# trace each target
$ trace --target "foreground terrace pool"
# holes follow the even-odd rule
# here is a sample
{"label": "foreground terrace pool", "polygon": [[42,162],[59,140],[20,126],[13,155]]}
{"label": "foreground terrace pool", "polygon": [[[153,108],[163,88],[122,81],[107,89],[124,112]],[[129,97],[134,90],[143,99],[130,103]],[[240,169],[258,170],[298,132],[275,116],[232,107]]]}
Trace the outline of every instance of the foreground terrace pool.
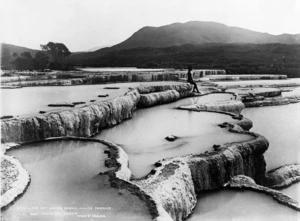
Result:
{"label": "foreground terrace pool", "polygon": [[[29,172],[31,176],[31,183],[25,194],[2,214],[8,221],[19,217],[23,220],[53,220],[59,213],[63,220],[81,220],[89,214],[100,215],[105,215],[108,220],[143,220],[150,219],[149,213],[143,204],[136,196],[125,193],[120,195],[119,191],[110,187],[105,176],[98,175],[108,170],[104,165],[106,157],[104,153],[105,145],[91,142],[69,141],[47,141],[39,143],[26,145],[8,152],[9,155],[16,157]],[[182,104],[193,104],[201,101],[226,100],[233,97],[229,94],[213,94],[204,97],[188,98],[169,104],[139,110],[134,113],[133,119],[126,121],[119,125],[102,131],[96,138],[108,140],[120,144],[129,155],[129,161],[134,177],[139,178],[149,173],[155,162],[164,158],[211,151],[212,145],[249,140],[254,138],[248,135],[242,135],[231,133],[217,125],[226,121],[236,121],[229,116],[223,114],[202,112],[192,112],[174,109]],[[175,135],[180,138],[172,143],[163,138],[171,134]],[[96,207],[108,207],[112,209],[96,211]],[[91,210],[83,209],[87,207],[92,208]]]}
{"label": "foreground terrace pool", "polygon": [[19,149],[9,151],[8,154],[19,159],[25,169],[29,171],[31,178],[31,182],[25,194],[19,199],[2,214],[5,220],[59,220],[80,220],[96,220],[100,219],[113,220],[152,220],[144,203],[135,196],[125,191],[120,191],[110,186],[106,176],[99,174],[109,170],[104,166],[104,162],[107,156],[104,152],[107,148],[105,145],[94,142],[72,141],[49,141],[40,143],[26,145]]}
{"label": "foreground terrace pool", "polygon": [[[27,191],[14,205],[4,212],[4,219],[13,220],[22,217],[22,220],[34,220],[34,216],[39,220],[50,220],[57,219],[57,214],[51,216],[40,213],[36,214],[36,206],[30,202],[35,202],[50,213],[51,205],[59,205],[58,214],[64,206],[62,220],[90,220],[87,214],[105,215],[108,220],[151,220],[148,210],[138,198],[126,192],[117,190],[110,187],[105,177],[98,174],[108,170],[104,165],[106,155],[102,152],[107,148],[99,143],[72,141],[56,141],[27,145],[19,149],[11,150],[7,154],[15,156],[29,172],[32,178],[32,182]],[[253,140],[252,136],[244,134],[235,134],[217,125],[224,122],[238,122],[230,116],[218,113],[202,112],[195,112],[175,109],[180,106],[200,103],[235,99],[233,95],[221,93],[179,100],[173,103],[138,110],[133,114],[133,118],[111,128],[104,129],[94,138],[105,139],[120,145],[129,156],[129,166],[132,171],[134,178],[140,178],[148,174],[158,160],[166,158],[213,151],[213,144],[220,144]],[[194,220],[202,219],[209,220],[283,220],[297,220],[299,217],[298,213],[275,202],[269,197],[249,191],[237,192],[227,191],[200,194],[195,212],[189,219]],[[245,109],[242,114],[254,122],[253,131],[263,134],[271,128],[269,137],[270,147],[266,154],[267,170],[289,163],[298,163],[292,159],[299,159],[299,152],[297,148],[298,139],[291,139],[290,144],[294,147],[288,149],[286,158],[282,156],[284,142],[273,148],[271,139],[275,139],[275,145],[282,139],[286,139],[292,130],[291,138],[296,137],[299,120],[297,116],[299,103],[283,106]],[[295,185],[285,190],[290,197],[295,198],[300,185]],[[93,212],[80,209],[80,216],[72,214],[72,207],[78,209],[83,205],[92,208]],[[177,140],[170,142],[164,139],[169,135],[179,136]],[[275,127],[279,129],[279,124],[284,131],[278,131],[271,133]],[[112,209],[95,211],[100,204],[100,208],[108,207]],[[259,111],[263,111],[266,117],[262,118]],[[282,111],[282,116],[276,113]],[[289,124],[287,128],[282,124]],[[108,203],[116,206],[107,206]],[[283,137],[278,136],[279,132]],[[275,109],[287,107],[284,109]]]}
{"label": "foreground terrace pool", "polygon": [[216,191],[212,193],[204,193],[198,198],[198,202],[194,212],[187,220],[190,221],[204,220],[209,221],[230,221],[234,220],[245,221],[267,221],[283,221],[281,220],[292,221],[299,220],[300,216],[298,212],[291,209],[283,206],[274,201],[271,197],[266,196],[262,194],[250,191],[242,191],[238,192],[231,190],[223,190],[221,191]]}

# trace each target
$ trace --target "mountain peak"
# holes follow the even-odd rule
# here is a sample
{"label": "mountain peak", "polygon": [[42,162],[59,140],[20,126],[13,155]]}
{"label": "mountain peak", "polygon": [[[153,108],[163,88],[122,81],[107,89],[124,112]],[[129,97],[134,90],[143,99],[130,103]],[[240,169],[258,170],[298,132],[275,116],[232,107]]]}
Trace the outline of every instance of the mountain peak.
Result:
{"label": "mountain peak", "polygon": [[231,27],[224,24],[210,21],[190,21],[183,23],[174,23],[158,27],[147,26],[142,28],[136,32],[126,40],[112,47],[111,50],[117,50],[144,47],[152,47],[159,48],[189,44],[198,45],[212,43],[228,44],[239,43],[245,43],[262,44],[271,43],[294,44],[300,44],[299,36],[286,34],[282,35],[273,35],[266,33],[259,32],[237,27]]}

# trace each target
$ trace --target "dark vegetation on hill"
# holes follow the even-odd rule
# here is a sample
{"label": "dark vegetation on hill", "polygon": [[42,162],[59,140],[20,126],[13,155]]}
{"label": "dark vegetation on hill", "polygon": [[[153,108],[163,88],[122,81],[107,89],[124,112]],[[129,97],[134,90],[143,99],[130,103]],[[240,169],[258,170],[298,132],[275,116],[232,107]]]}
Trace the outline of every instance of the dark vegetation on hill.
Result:
{"label": "dark vegetation on hill", "polygon": [[300,77],[300,35],[291,35],[287,34],[279,35],[273,35],[266,33],[257,32],[237,27],[230,27],[220,23],[210,22],[193,21],[185,23],[176,23],[159,27],[145,27],[139,30],[126,40],[114,46],[101,49],[94,52],[72,54],[67,60],[68,64],[76,65],[101,67],[114,66],[124,66],[174,68],[186,68],[187,64],[191,64],[198,68],[217,68],[226,69],[228,73],[235,74],[259,74],[263,73],[282,74],[286,74],[290,77]]}
{"label": "dark vegetation on hill", "polygon": [[175,46],[163,48],[153,48],[149,47],[141,48],[127,49],[116,51],[108,52],[101,56],[96,56],[83,54],[79,55],[73,60],[71,55],[67,60],[68,64],[101,67],[119,67],[130,66],[148,68],[186,68],[186,66],[191,64],[195,68],[205,68],[226,69],[227,73],[232,74],[286,74],[290,77],[300,77],[300,45],[270,44],[228,44],[224,45],[214,44],[208,45],[189,45]]}
{"label": "dark vegetation on hill", "polygon": [[[210,22],[193,21],[185,23],[176,23],[159,27],[143,27],[126,40],[119,44],[92,52],[79,52],[64,56],[64,64],[76,66],[111,67],[129,66],[155,68],[159,67],[164,68],[186,68],[190,63],[196,68],[215,68],[226,69],[227,73],[234,74],[286,74],[290,77],[300,77],[300,35],[292,35],[288,34],[274,35],[258,32],[236,27],[230,27],[220,23]],[[2,61],[1,67],[12,67],[13,61],[17,58],[13,56],[17,46],[3,44]],[[26,49],[34,57],[37,51],[35,50]],[[23,51],[17,53],[23,53],[25,48],[21,47]]]}
{"label": "dark vegetation on hill", "polygon": [[35,50],[23,47],[7,44],[1,43],[1,70],[30,70],[28,71],[36,70],[43,70],[48,68],[58,70],[69,70],[70,66],[64,63],[64,58],[70,55],[71,53],[66,46],[62,43],[58,43],[48,42],[50,43],[41,46],[42,50]]}
{"label": "dark vegetation on hill", "polygon": [[26,56],[24,57],[28,56],[28,54],[24,52],[26,52],[30,53],[31,57],[34,57],[39,50],[35,50],[28,48],[14,45],[10,44],[1,43],[1,68],[4,69],[9,69],[14,67],[13,63],[18,57],[22,57],[22,54]]}
{"label": "dark vegetation on hill", "polygon": [[225,44],[240,43],[263,44],[275,43],[288,44],[300,44],[300,34],[296,35],[287,34],[277,35],[273,35],[266,33],[258,32],[237,27],[231,27],[220,23],[199,21],[191,21],[184,23],[175,23],[168,25],[157,27],[143,27],[126,40],[112,47],[105,49],[108,50],[117,50],[144,47],[151,47],[160,48],[190,44],[196,45],[214,43]]}

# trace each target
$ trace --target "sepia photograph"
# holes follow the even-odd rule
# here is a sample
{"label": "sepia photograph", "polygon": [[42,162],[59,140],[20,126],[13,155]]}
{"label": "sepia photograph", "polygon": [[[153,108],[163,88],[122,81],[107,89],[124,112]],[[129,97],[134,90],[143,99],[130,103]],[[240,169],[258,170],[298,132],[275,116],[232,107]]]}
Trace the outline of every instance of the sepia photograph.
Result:
{"label": "sepia photograph", "polygon": [[80,0],[0,0],[0,47],[1,187],[1,221],[284,221],[300,221],[300,0]]}

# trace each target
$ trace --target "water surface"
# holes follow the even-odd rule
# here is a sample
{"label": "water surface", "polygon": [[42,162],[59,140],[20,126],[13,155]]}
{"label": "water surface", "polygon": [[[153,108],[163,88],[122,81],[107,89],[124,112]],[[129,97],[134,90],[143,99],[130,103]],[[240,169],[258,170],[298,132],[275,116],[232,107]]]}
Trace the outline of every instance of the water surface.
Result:
{"label": "water surface", "polygon": [[[106,148],[98,144],[75,142],[55,142],[28,146],[22,150],[13,150],[8,153],[17,157],[32,176],[32,182],[28,189],[26,194],[4,213],[5,218],[12,220],[35,220],[58,220],[56,215],[51,215],[53,211],[61,213],[61,208],[65,212],[74,212],[71,207],[83,216],[91,214],[105,215],[107,220],[149,220],[148,212],[141,202],[133,196],[125,194],[119,195],[118,191],[108,186],[104,178],[97,174],[106,170],[103,166],[105,156],[102,151]],[[155,162],[163,158],[203,152],[207,150],[212,150],[211,145],[250,140],[251,136],[232,134],[216,125],[220,123],[235,121],[229,116],[215,113],[195,112],[173,109],[181,105],[195,104],[199,102],[226,100],[233,98],[231,94],[213,94],[207,96],[183,99],[173,103],[139,110],[134,113],[133,119],[124,122],[114,127],[102,131],[97,137],[121,144],[129,156],[131,169],[136,177],[144,176],[150,171]],[[194,215],[190,216],[190,220],[297,220],[299,217],[298,213],[275,202],[271,198],[258,193],[248,192],[223,191],[201,195]],[[267,165],[269,169],[288,163],[298,162],[299,156],[298,147],[300,134],[297,126],[299,122],[299,104],[293,104],[282,106],[245,109],[243,114],[254,122],[254,127],[252,131],[265,135],[270,142],[270,147],[266,154]],[[61,220],[77,220],[88,219],[88,217],[82,218],[74,215],[61,215]],[[180,138],[173,142],[168,142],[163,138],[172,134]],[[295,189],[290,190],[289,194],[296,197]],[[109,207],[109,210],[95,210],[99,208]],[[91,210],[77,209],[81,207],[92,208]],[[43,215],[43,211],[50,213],[49,215]],[[91,91],[84,94],[90,96]],[[59,208],[49,210],[55,206]],[[88,86],[83,87],[88,90]],[[284,149],[284,158],[282,155]]]}
{"label": "water surface", "polygon": [[198,202],[193,215],[187,221],[197,221],[201,220],[210,221],[284,221],[295,221],[300,219],[300,213],[278,203],[268,196],[263,194],[250,191],[243,191],[225,190],[217,191],[213,193],[209,193],[203,194],[198,198]]}
{"label": "water surface", "polygon": [[[230,221],[234,220],[247,221],[257,220],[262,221],[266,220],[275,221],[288,220],[292,221],[300,219],[300,213],[293,210],[278,203],[271,198],[265,195],[249,191],[243,191],[239,192],[231,191],[216,191],[216,192],[204,194],[200,196],[194,213],[188,221],[205,220],[211,221],[215,220]],[[254,108],[247,108],[242,111],[243,115],[253,121],[253,128],[250,130],[263,135],[269,140],[270,144],[269,148],[264,155],[266,160],[268,170],[287,164],[300,163],[300,103],[286,105]],[[300,184],[295,184],[281,191],[300,203]],[[284,92],[283,96],[298,94],[300,87],[295,90],[290,92]]]}
{"label": "water surface", "polygon": [[[225,100],[231,97],[231,94],[214,94],[195,98],[188,98],[169,104],[139,110],[135,112],[132,119],[124,122],[114,127],[103,130],[96,138],[109,140],[122,146],[129,156],[130,167],[135,177],[141,177],[149,173],[154,163],[161,159],[166,158],[191,154],[202,153],[206,151],[211,151],[214,144],[220,144],[243,141],[253,139],[251,136],[231,133],[226,130],[219,127],[217,125],[224,122],[231,122],[235,121],[229,116],[221,114],[204,112],[197,112],[175,109],[175,107],[201,102],[221,100]],[[166,141],[165,136],[173,135],[179,137],[175,142]]]}
{"label": "water surface", "polygon": [[[129,89],[129,87],[136,87],[142,85],[161,84],[165,84],[165,82],[137,82],[133,83],[121,83],[113,84],[91,85],[62,86],[54,86],[32,87],[26,87],[15,89],[1,89],[1,115],[23,116],[26,115],[38,115],[39,111],[45,111],[49,112],[54,111],[65,109],[71,109],[67,107],[62,108],[54,107],[48,107],[48,104],[52,104],[65,102],[69,103],[76,102],[86,102],[86,104],[91,103],[90,100],[102,101],[112,99],[118,96],[125,94]],[[103,89],[106,87],[118,87],[121,89]],[[102,95],[107,94],[110,96],[103,98],[97,96]],[[168,82],[168,84],[178,84],[178,82]],[[77,105],[76,107],[84,106],[82,105]]]}
{"label": "water surface", "polygon": [[17,220],[63,220],[67,221],[80,220],[97,220],[101,219],[110,220],[150,220],[150,216],[144,204],[136,196],[126,193],[121,193],[117,189],[111,188],[105,176],[98,174],[108,170],[104,165],[104,161],[107,157],[103,152],[107,146],[97,143],[91,142],[69,141],[54,141],[24,146],[20,149],[9,151],[8,154],[15,156],[29,173],[31,177],[31,183],[25,194],[3,213],[5,219],[14,221]]}
{"label": "water surface", "polygon": [[297,184],[294,184],[284,189],[280,190],[281,191],[288,196],[297,201],[300,202],[300,183],[295,183]]}
{"label": "water surface", "polygon": [[[120,86],[120,89],[116,90],[110,90],[103,88],[112,85],[89,85],[67,86],[59,86],[37,87],[27,87],[16,89],[1,89],[1,109],[2,115],[11,115],[15,116],[20,115],[37,115],[41,111],[52,111],[60,109],[71,109],[69,108],[48,107],[48,104],[62,103],[65,102],[69,103],[76,102],[83,102],[90,103],[90,100],[102,101],[104,100],[111,99],[114,97],[122,95],[128,91],[128,85],[115,84],[112,86]],[[100,98],[97,96],[101,94],[109,94],[109,96],[105,98]],[[82,104],[77,106],[83,106]]]}
{"label": "water surface", "polygon": [[253,121],[253,127],[251,130],[260,134],[266,137],[270,143],[269,148],[264,155],[266,160],[268,170],[287,164],[300,163],[300,103],[295,103],[297,104],[293,104],[278,106],[274,106],[255,108],[247,108],[242,111],[242,114]]}

